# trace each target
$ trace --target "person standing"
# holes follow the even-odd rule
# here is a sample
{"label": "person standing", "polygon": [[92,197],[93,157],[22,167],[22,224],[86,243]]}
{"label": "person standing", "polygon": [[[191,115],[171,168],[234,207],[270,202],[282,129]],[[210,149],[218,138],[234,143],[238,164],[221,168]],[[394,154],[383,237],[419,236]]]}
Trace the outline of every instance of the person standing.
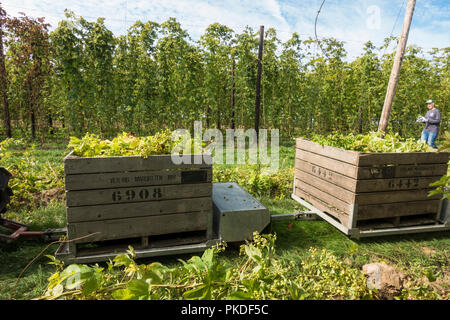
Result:
{"label": "person standing", "polygon": [[436,149],[435,141],[438,135],[440,127],[441,117],[440,111],[435,107],[434,100],[431,99],[426,101],[427,106],[428,110],[425,116],[426,117],[420,116],[417,121],[420,122],[425,122],[426,124],[421,134],[421,140],[426,142],[430,146]]}

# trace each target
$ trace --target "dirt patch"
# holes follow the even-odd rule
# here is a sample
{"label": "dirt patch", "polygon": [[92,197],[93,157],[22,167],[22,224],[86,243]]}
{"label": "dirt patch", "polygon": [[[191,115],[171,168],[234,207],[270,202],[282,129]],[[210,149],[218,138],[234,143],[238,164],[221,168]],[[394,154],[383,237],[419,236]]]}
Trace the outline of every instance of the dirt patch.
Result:
{"label": "dirt patch", "polygon": [[65,190],[62,188],[53,188],[55,189],[51,189],[38,192],[37,193],[33,195],[34,202],[36,205],[45,207],[46,206],[52,201],[61,201],[65,199]]}
{"label": "dirt patch", "polygon": [[426,247],[421,247],[421,250],[425,255],[430,256],[436,253],[437,251],[433,249]]}
{"label": "dirt patch", "polygon": [[381,299],[393,299],[393,297],[401,293],[406,278],[404,274],[396,268],[388,265],[383,262],[381,263],[373,263],[364,265],[362,269],[364,273],[368,275],[367,287],[371,289],[378,289],[377,297]]}

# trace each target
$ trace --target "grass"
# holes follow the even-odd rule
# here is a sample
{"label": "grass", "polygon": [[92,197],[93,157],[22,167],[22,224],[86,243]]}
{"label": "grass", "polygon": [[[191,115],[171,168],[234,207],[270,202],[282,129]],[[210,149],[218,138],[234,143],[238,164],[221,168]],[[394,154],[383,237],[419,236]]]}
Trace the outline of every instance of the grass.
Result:
{"label": "grass", "polygon": [[[449,264],[448,260],[450,244],[450,238],[447,233],[435,233],[360,240],[358,241],[350,239],[326,222],[320,221],[273,221],[272,230],[277,236],[277,251],[280,257],[299,263],[306,254],[310,247],[325,248],[341,258],[345,259],[355,267],[360,269],[365,263],[384,261],[396,265],[408,274],[419,278],[424,276],[427,270],[432,270],[436,276],[443,277],[448,270]],[[21,271],[46,245],[38,242],[24,241],[10,246],[3,245],[0,249],[0,299],[10,299],[12,289]],[[42,294],[47,284],[47,279],[54,271],[54,267],[47,264],[50,260],[42,254],[24,274],[18,283],[14,297],[16,299],[28,299],[36,297]],[[31,221],[31,230],[41,230],[65,226],[65,207],[60,203],[52,203],[48,207],[29,212],[25,220]],[[274,200],[270,198],[260,198],[261,202],[274,214],[291,213],[302,208],[294,201],[289,199],[279,200]],[[189,255],[160,258],[156,260],[168,265],[176,264],[178,258],[188,259]],[[231,247],[221,259],[232,260],[239,259],[237,250]],[[10,218],[17,219],[24,217],[24,213],[14,213],[10,213]],[[53,254],[56,250],[58,245],[52,245],[44,254]],[[155,259],[142,259],[140,263],[149,263]]]}
{"label": "grass", "polygon": [[[450,265],[449,260],[450,240],[449,233],[429,233],[357,240],[350,239],[325,221],[277,221],[272,223],[272,230],[277,236],[277,254],[281,257],[300,263],[308,252],[309,247],[325,248],[356,268],[360,268],[367,263],[383,261],[397,266],[413,279],[422,279],[429,271],[439,279],[449,274]],[[17,285],[14,296],[10,295],[21,272],[29,262],[45,248],[46,244],[30,241],[21,241],[10,245],[0,244],[0,299],[30,299],[41,295],[45,290],[47,283],[47,279],[54,271],[54,267],[46,263],[50,261],[44,254],[54,254],[58,245],[53,245],[26,270]],[[4,217],[29,225],[31,230],[44,230],[48,228],[60,228],[66,226],[65,208],[62,203],[54,202],[43,208],[19,211],[8,211]],[[278,200],[268,196],[263,196],[258,199],[274,214],[292,213],[303,208],[298,203],[289,198]],[[58,149],[46,148],[37,150],[37,155],[40,163],[48,162],[55,166],[61,165],[64,155],[68,153],[67,149],[59,147]],[[294,147],[280,146],[280,167],[287,168],[294,165]],[[239,258],[238,250],[232,246],[222,255],[221,259],[234,261]],[[157,260],[167,265],[180,263],[176,259],[189,259],[189,254],[184,256],[157,258]],[[140,263],[147,263],[155,259],[142,259]]]}
{"label": "grass", "polygon": [[[296,259],[312,247],[326,248],[341,258],[355,257],[354,261],[358,267],[375,259],[387,260],[405,269],[415,266],[431,267],[435,266],[448,267],[448,260],[450,244],[450,238],[448,232],[442,232],[372,238],[366,238],[358,240],[350,239],[327,222],[321,220],[311,221],[275,221],[271,230],[277,234],[277,247],[281,255],[291,256]],[[275,200],[268,198],[264,198],[260,201],[271,210],[271,214],[292,213],[302,208],[293,200],[288,199],[282,200]]]}
{"label": "grass", "polygon": [[[12,291],[21,272],[31,260],[39,254],[47,245],[41,242],[33,241],[19,241],[8,245],[0,242],[0,259],[2,262],[0,265],[0,299],[11,299]],[[30,299],[39,296],[45,290],[47,283],[47,279],[54,271],[54,267],[47,264],[49,260],[44,254],[53,254],[57,250],[57,245],[52,245],[43,255],[38,258],[24,274],[18,283],[14,296],[15,299]],[[31,231],[42,231],[51,228],[59,228],[64,227],[66,223],[65,212],[65,207],[62,203],[54,202],[46,207],[27,212],[9,212],[8,219],[21,222],[29,225]]]}

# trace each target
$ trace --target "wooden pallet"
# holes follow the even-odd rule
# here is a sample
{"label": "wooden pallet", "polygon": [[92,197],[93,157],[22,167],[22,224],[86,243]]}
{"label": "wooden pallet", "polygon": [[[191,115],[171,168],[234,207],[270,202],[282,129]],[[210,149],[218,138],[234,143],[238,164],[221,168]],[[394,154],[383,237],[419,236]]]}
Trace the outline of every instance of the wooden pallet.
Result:
{"label": "wooden pallet", "polygon": [[80,257],[82,244],[91,243],[101,244],[106,250],[115,248],[103,245],[109,241],[120,241],[124,244],[136,244],[135,240],[139,239],[138,243],[143,250],[164,243],[155,239],[172,235],[179,236],[169,236],[171,244],[179,240],[180,245],[185,244],[189,234],[202,234],[202,238],[195,240],[201,242],[212,238],[212,166],[211,155],[191,155],[191,164],[174,164],[170,155],[160,155],[145,157],[108,157],[80,158],[70,154],[64,158],[67,212],[67,233],[70,244],[65,252],[71,256]]}
{"label": "wooden pallet", "polygon": [[[400,224],[394,224],[391,219],[374,220],[358,228],[348,228],[343,225],[340,220],[329,214],[327,210],[323,211],[304,199],[293,193],[292,198],[307,208],[308,208],[310,213],[316,215],[329,223],[345,234],[353,238],[359,238],[383,236],[398,235],[402,235],[415,233],[434,232],[439,232],[450,231],[450,207],[446,199],[441,201],[440,210],[439,208],[440,216],[438,221],[429,219],[426,215],[422,216],[411,216],[412,221],[407,217],[400,219],[406,219]],[[416,219],[423,219],[421,224],[417,224]],[[426,218],[427,220],[425,224],[423,223]]]}
{"label": "wooden pallet", "polygon": [[364,228],[369,225],[372,229],[379,225],[381,229],[389,221],[395,228],[404,225],[425,225],[438,221],[440,200],[439,196],[428,197],[428,192],[432,189],[429,184],[440,179],[446,172],[449,159],[449,152],[403,153],[363,153],[325,146],[301,138],[296,141],[295,175],[294,179],[293,196],[307,201],[320,211],[325,212],[331,216],[347,229]]}
{"label": "wooden pallet", "polygon": [[62,243],[57,250],[55,254],[56,258],[64,260],[67,263],[88,263],[106,261],[112,259],[119,254],[126,253],[130,245],[136,253],[136,258],[144,258],[168,255],[200,252],[218,243],[220,239],[208,239],[206,231],[201,231],[197,232],[193,232],[189,232],[132,238],[126,238],[117,240],[99,241],[87,243]]}

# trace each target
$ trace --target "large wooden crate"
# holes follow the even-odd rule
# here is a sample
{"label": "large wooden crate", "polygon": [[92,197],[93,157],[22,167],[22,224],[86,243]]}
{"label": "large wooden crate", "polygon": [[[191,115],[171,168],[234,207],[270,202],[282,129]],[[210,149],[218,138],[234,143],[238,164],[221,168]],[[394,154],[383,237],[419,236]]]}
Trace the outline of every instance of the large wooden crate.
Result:
{"label": "large wooden crate", "polygon": [[335,219],[346,230],[365,230],[394,227],[395,228],[436,223],[439,217],[440,196],[428,197],[428,192],[432,189],[429,184],[440,179],[446,172],[449,159],[449,152],[405,153],[363,153],[326,146],[300,138],[296,142],[295,176],[294,180],[293,197],[305,200],[321,211],[325,212]]}
{"label": "large wooden crate", "polygon": [[[174,165],[170,155],[157,155],[146,157],[104,157],[82,158],[74,156],[70,153],[64,160],[67,213],[67,234],[70,241],[69,251],[70,255],[81,255],[82,244],[90,243],[101,244],[100,250],[110,250],[121,244],[126,250],[128,245],[136,245],[140,248],[201,242],[212,238],[212,167],[211,155],[191,155],[191,164]],[[95,251],[85,249],[88,254]]]}

